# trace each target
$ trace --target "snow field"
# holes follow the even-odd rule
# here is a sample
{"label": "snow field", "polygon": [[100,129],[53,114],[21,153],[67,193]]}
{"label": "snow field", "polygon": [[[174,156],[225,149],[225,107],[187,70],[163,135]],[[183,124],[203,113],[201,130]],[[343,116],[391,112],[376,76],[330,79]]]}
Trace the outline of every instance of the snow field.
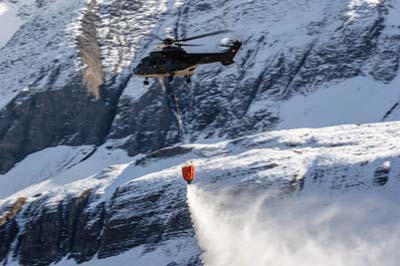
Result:
{"label": "snow field", "polygon": [[307,96],[301,95],[297,95],[282,103],[279,109],[281,120],[276,129],[282,129],[312,127],[313,128],[324,127],[341,124],[366,123],[378,122],[383,120],[386,113],[391,107],[399,101],[400,97],[400,93],[399,89],[400,81],[399,77],[387,86],[368,77],[358,77],[347,80],[316,91]]}

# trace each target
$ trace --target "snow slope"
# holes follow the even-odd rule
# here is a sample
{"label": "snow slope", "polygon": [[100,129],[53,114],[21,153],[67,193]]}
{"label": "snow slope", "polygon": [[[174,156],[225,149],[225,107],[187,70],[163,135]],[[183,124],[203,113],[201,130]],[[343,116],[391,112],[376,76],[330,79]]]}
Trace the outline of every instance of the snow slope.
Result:
{"label": "snow slope", "polygon": [[0,26],[1,30],[0,37],[0,49],[4,46],[13,35],[19,28],[22,24],[22,23],[21,19],[17,16],[17,8],[14,4],[10,3],[8,3],[0,2]]}
{"label": "snow slope", "polygon": [[[89,188],[93,188],[98,196],[95,205],[104,200],[112,206],[117,199],[142,198],[152,191],[162,191],[167,185],[168,193],[154,202],[156,206],[170,200],[169,195],[176,195],[180,198],[185,197],[185,182],[181,179],[180,165],[192,159],[197,167],[197,177],[192,187],[188,190],[189,204],[196,231],[196,236],[203,251],[202,260],[208,265],[246,265],[259,261],[265,263],[259,265],[292,265],[296,261],[301,265],[309,265],[314,261],[325,261],[332,256],[328,265],[395,265],[399,258],[395,250],[399,243],[398,226],[399,213],[396,208],[399,197],[397,192],[400,186],[400,153],[398,144],[400,140],[400,122],[339,126],[317,129],[303,129],[275,131],[213,144],[184,145],[186,152],[167,155],[140,156],[132,161],[119,150],[99,149],[88,159],[75,164],[85,151],[62,147],[46,151],[50,155],[47,163],[54,165],[66,155],[71,166],[61,173],[50,169],[42,182],[36,185],[37,180],[29,176],[42,172],[43,164],[38,163],[42,157],[41,153],[35,153],[17,165],[16,169],[29,166],[31,170],[25,173],[21,182],[8,187],[9,195],[3,193],[3,206],[13,202],[16,197],[27,197],[29,202],[35,202],[38,193],[45,195],[46,201],[53,204],[70,195],[78,195]],[[200,253],[192,237],[185,234],[163,241],[148,251],[140,246],[118,256],[90,260],[83,265],[119,264],[127,265],[136,259],[146,265],[167,265],[170,261],[185,266],[185,261]],[[140,214],[143,210],[135,208],[136,214],[128,210],[118,214],[118,219]],[[74,265],[74,262],[65,258],[59,265]],[[0,180],[13,177],[14,172],[2,176]],[[164,214],[159,217],[156,211],[152,218],[164,220]],[[121,192],[125,194],[116,198],[116,194]],[[11,261],[6,265],[15,265]]]}
{"label": "snow slope", "polygon": [[308,95],[297,95],[282,103],[279,109],[281,120],[276,129],[282,129],[311,127],[315,128],[341,124],[364,123],[370,123],[383,120],[386,114],[400,99],[400,80],[399,75],[391,84],[384,85],[368,77],[361,77],[350,79],[334,85],[323,88]]}

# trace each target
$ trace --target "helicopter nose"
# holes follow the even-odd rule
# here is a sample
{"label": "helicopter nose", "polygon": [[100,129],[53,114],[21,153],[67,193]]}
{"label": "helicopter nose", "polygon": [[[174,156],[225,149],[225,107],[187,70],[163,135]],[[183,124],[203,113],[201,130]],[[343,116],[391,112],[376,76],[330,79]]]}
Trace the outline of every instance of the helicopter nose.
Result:
{"label": "helicopter nose", "polygon": [[144,72],[141,64],[137,65],[134,69],[134,74],[138,75],[142,75],[143,73]]}

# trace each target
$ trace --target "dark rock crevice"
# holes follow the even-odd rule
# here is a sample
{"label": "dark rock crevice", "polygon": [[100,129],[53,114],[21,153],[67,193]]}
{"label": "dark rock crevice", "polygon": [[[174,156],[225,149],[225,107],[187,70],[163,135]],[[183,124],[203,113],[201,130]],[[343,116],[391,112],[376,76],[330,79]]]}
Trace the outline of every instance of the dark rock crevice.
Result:
{"label": "dark rock crevice", "polygon": [[[132,156],[141,153],[151,152],[165,147],[173,145],[179,142],[179,137],[176,119],[171,110],[168,99],[163,90],[159,85],[155,85],[149,89],[139,100],[134,103],[128,98],[122,97],[118,105],[118,114],[124,113],[129,114],[119,118],[115,122],[108,138],[111,139],[117,139],[128,138],[123,147],[128,150],[128,155]],[[121,126],[116,127],[116,123]]]}
{"label": "dark rock crevice", "polygon": [[6,264],[7,257],[10,252],[10,249],[19,232],[19,229],[18,224],[13,218],[12,220],[0,228],[0,263],[4,260]]}
{"label": "dark rock crevice", "polygon": [[86,208],[81,214],[78,219],[76,224],[74,238],[71,242],[69,258],[71,258],[80,263],[87,261],[93,258],[98,251],[100,246],[102,235],[102,231],[104,227],[106,211],[105,210],[105,204],[104,202],[92,207]]}
{"label": "dark rock crevice", "polygon": [[26,202],[26,198],[18,198],[15,203],[5,209],[4,213],[0,213],[0,262],[6,259],[12,245],[18,234],[20,230],[17,222],[15,218],[19,212],[20,213]]}
{"label": "dark rock crevice", "polygon": [[386,120],[393,112],[394,111],[396,110],[399,105],[399,102],[398,102],[394,104],[385,114],[381,120],[382,122]]}

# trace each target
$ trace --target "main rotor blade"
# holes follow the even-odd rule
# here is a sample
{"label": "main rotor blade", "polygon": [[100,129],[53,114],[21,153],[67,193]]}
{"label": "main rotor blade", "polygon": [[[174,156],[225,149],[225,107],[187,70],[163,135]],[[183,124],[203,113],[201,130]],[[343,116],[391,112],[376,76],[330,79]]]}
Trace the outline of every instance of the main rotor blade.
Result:
{"label": "main rotor blade", "polygon": [[175,45],[180,46],[185,46],[189,47],[190,46],[191,47],[195,47],[202,46],[204,45],[194,44],[187,44],[175,43]]}
{"label": "main rotor blade", "polygon": [[149,36],[150,36],[161,41],[164,41],[164,39],[152,33],[150,33]]}
{"label": "main rotor blade", "polygon": [[205,37],[217,35],[225,33],[232,32],[229,30],[220,30],[222,31],[217,31],[209,33],[196,36],[191,37],[178,40],[175,41],[179,42],[184,42],[196,39],[204,38]]}

